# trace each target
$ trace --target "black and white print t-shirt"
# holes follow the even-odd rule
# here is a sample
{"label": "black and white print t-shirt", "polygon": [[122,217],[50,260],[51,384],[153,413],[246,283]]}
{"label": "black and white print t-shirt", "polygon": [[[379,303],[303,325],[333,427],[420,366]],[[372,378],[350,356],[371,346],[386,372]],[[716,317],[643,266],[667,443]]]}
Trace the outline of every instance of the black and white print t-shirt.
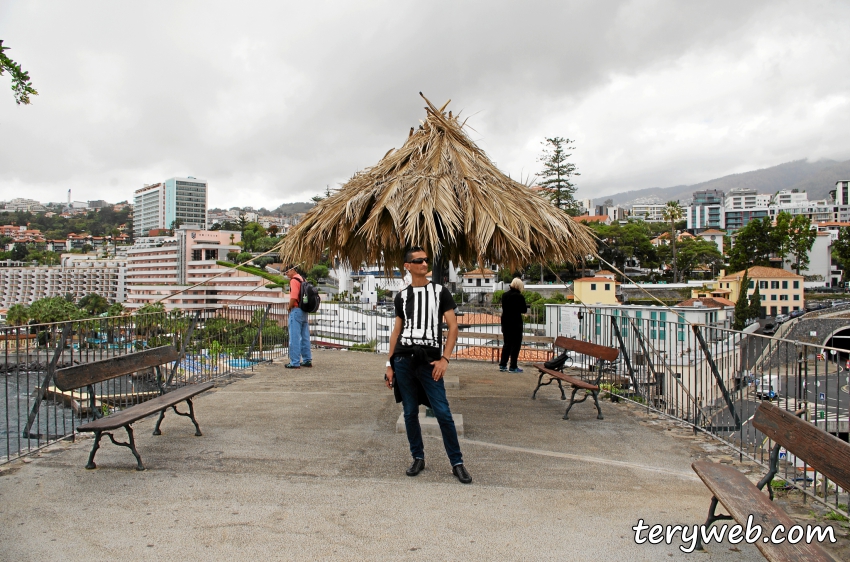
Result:
{"label": "black and white print t-shirt", "polygon": [[436,352],[436,356],[440,355],[442,347],[441,323],[445,312],[457,308],[451,293],[446,287],[429,282],[424,287],[416,287],[410,286],[398,293],[394,301],[396,316],[403,320],[403,328],[395,347],[394,354],[403,355],[409,352],[412,347],[417,346],[431,348]]}

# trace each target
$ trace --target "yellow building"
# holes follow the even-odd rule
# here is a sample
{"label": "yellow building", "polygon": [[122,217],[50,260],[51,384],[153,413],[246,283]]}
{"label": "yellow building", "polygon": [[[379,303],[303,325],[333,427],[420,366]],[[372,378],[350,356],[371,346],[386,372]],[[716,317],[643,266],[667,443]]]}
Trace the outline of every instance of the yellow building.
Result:
{"label": "yellow building", "polygon": [[[748,269],[749,286],[747,290],[748,296],[752,296],[758,284],[761,301],[762,318],[775,316],[804,308],[804,277],[782,269],[756,266]],[[720,278],[718,282],[718,289],[730,291],[728,298],[733,302],[737,302],[744,271],[740,271]]]}
{"label": "yellow building", "polygon": [[595,276],[597,277],[588,277],[574,280],[573,285],[574,298],[577,302],[589,305],[598,304],[602,304],[615,305],[620,304],[616,296],[616,287],[620,283],[608,277]]}

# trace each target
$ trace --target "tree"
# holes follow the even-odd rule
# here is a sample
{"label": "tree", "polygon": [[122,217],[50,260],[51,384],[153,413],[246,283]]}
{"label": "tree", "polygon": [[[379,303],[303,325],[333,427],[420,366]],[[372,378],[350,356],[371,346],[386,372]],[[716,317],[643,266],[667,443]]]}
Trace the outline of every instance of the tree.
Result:
{"label": "tree", "polygon": [[328,278],[329,270],[327,266],[321,265],[316,265],[309,271],[308,276],[317,279],[324,278]]}
{"label": "tree", "polygon": [[118,316],[122,315],[125,311],[124,306],[120,303],[117,302],[110,305],[107,311],[108,316]]}
{"label": "tree", "polygon": [[27,259],[29,251],[27,247],[24,244],[16,243],[13,248],[11,252],[11,259],[15,261],[24,261]]}
{"label": "tree", "polygon": [[258,241],[266,236],[266,231],[258,222],[249,222],[242,231],[242,237],[243,249],[248,252],[255,251],[255,247]]}
{"label": "tree", "polygon": [[21,65],[15,62],[3,53],[11,48],[3,46],[3,40],[0,40],[0,75],[3,75],[4,71],[9,73],[12,79],[12,89],[14,93],[15,100],[18,105],[22,104],[27,105],[31,103],[30,96],[38,95],[38,93],[32,86],[28,72],[22,70]]}
{"label": "tree", "polygon": [[850,271],[850,227],[843,227],[839,229],[838,239],[832,243],[832,257],[842,266],[842,279],[846,281],[847,279],[847,272]]}
{"label": "tree", "polygon": [[730,270],[738,271],[755,266],[772,267],[771,256],[783,258],[787,251],[788,227],[791,216],[784,212],[777,215],[777,225],[775,226],[769,217],[753,220],[737,232],[732,248],[728,251]]}
{"label": "tree", "polygon": [[107,311],[109,307],[107,299],[100,295],[95,293],[89,293],[80,300],[78,304],[79,308],[86,311],[91,316],[95,316]]}
{"label": "tree", "polygon": [[673,270],[673,283],[678,282],[679,278],[677,260],[677,250],[676,246],[677,240],[676,222],[682,218],[683,214],[683,210],[678,201],[668,201],[662,215],[665,222],[670,222],[670,241],[672,254]]}
{"label": "tree", "polygon": [[754,293],[750,297],[748,319],[753,319],[761,317],[761,300],[759,287],[757,282],[755,282],[755,289]]}
{"label": "tree", "polygon": [[811,228],[811,221],[806,215],[796,215],[791,219],[788,230],[788,252],[793,258],[792,262],[792,267],[798,275],[802,270],[807,270],[809,265],[809,253],[817,237],[817,231]]}
{"label": "tree", "polygon": [[18,326],[26,324],[30,319],[30,315],[28,307],[22,304],[15,304],[10,307],[7,313],[7,323],[12,326]]}
{"label": "tree", "polygon": [[746,325],[750,312],[747,297],[749,281],[747,271],[745,271],[739,289],[739,293],[734,310],[734,316],[733,329],[738,330],[742,330]]}
{"label": "tree", "polygon": [[77,319],[81,316],[80,311],[72,302],[68,302],[64,297],[49,297],[37,300],[30,306],[30,317],[38,323],[44,323],[57,322]]}
{"label": "tree", "polygon": [[543,170],[539,175],[542,180],[540,184],[547,192],[550,199],[555,206],[566,211],[573,216],[578,214],[577,202],[574,197],[577,187],[571,182],[571,177],[580,175],[576,170],[575,165],[567,161],[571,154],[566,152],[575,141],[561,137],[546,138],[543,144],[543,155],[537,160],[543,163]]}
{"label": "tree", "polygon": [[678,253],[675,262],[676,267],[682,276],[691,274],[697,265],[706,265],[710,267],[713,273],[723,262],[723,256],[719,251],[715,243],[698,237],[684,239],[680,242],[678,248]]}

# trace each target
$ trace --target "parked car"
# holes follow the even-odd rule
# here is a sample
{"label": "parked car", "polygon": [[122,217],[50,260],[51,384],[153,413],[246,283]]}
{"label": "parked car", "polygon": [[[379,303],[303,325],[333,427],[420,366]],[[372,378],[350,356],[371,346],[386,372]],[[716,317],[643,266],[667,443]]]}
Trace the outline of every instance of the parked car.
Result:
{"label": "parked car", "polygon": [[783,323],[789,320],[790,319],[788,315],[786,314],[780,314],[775,317],[775,323],[778,325]]}
{"label": "parked car", "polygon": [[789,317],[790,318],[797,318],[802,316],[807,312],[804,310],[797,310],[790,312]]}
{"label": "parked car", "polygon": [[776,324],[769,322],[762,328],[762,334],[767,335],[771,335],[775,334],[776,328]]}

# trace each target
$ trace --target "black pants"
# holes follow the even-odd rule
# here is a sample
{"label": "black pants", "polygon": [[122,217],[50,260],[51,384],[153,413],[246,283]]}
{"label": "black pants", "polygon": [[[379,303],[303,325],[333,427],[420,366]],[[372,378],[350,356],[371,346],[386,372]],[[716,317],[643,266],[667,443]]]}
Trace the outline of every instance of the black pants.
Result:
{"label": "black pants", "polygon": [[522,343],[522,332],[520,328],[519,332],[515,330],[503,331],[504,343],[501,354],[500,367],[504,367],[508,365],[508,361],[510,358],[510,368],[516,369],[519,354]]}

